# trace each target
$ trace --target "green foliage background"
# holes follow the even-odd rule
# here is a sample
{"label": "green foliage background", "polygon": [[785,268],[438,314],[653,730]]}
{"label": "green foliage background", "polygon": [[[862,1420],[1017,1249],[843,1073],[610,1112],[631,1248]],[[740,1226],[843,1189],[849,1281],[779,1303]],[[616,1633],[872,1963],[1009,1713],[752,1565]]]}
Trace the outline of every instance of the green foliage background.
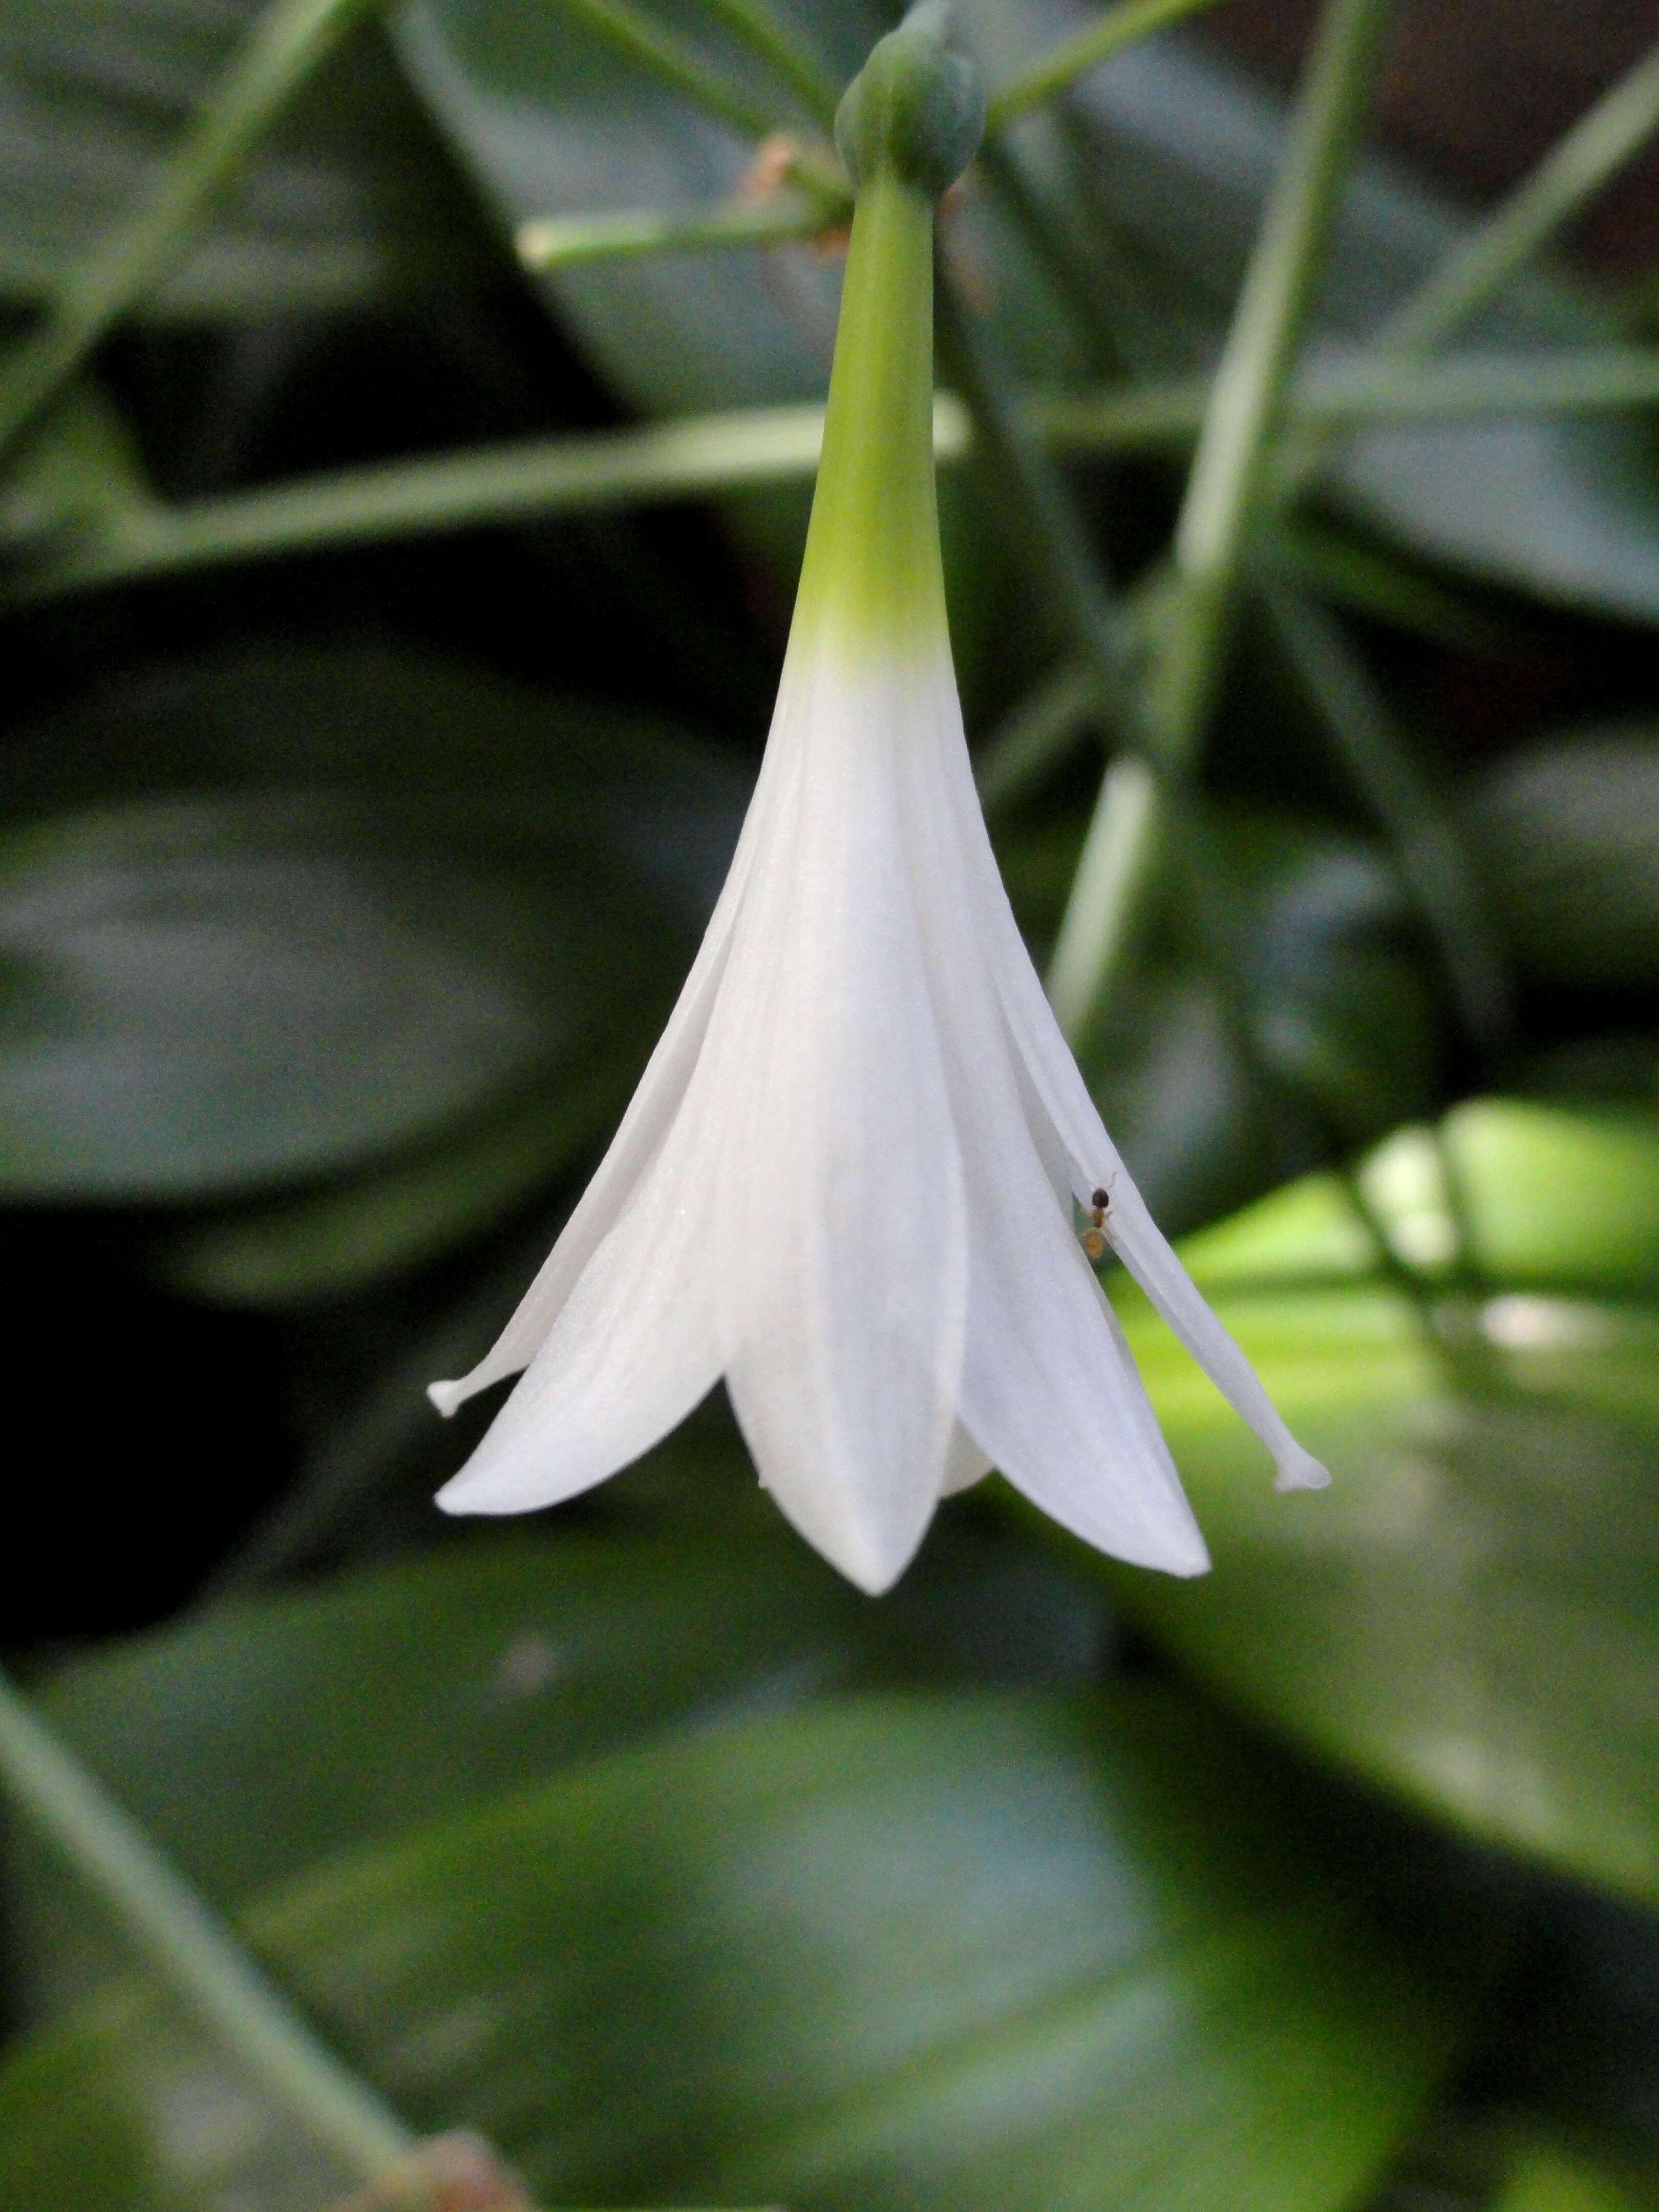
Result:
{"label": "green foliage background", "polygon": [[[1143,1188],[1334,1486],[1318,1500],[1273,1498],[1249,1441],[1133,1295],[1111,1287],[1216,1556],[1211,1577],[1181,1585],[1083,1556],[992,1484],[950,1506],[898,1594],[874,1605],[842,1586],[769,1512],[719,1404],[592,1499],[505,1531],[441,1524],[428,1501],[488,1412],[441,1427],[421,1390],[485,1348],[583,1184],[684,974],[742,817],[787,623],[839,283],[823,179],[772,211],[783,241],[624,253],[586,221],[726,222],[768,122],[806,144],[889,16],[873,3],[476,0],[275,10],[194,0],[14,0],[2,18],[0,610],[12,671],[0,757],[0,1182],[16,1320],[17,1498],[0,1634],[46,1718],[239,1936],[325,2044],[418,2130],[481,2128],[545,2203],[1176,2212],[1612,2212],[1659,2202],[1659,508],[1641,308],[1551,258],[1496,252],[1439,384],[1376,334],[1493,232],[1379,156],[1358,157],[1312,302],[1304,379],[1238,544],[1237,622],[1200,756],[1164,758],[1166,844],[1073,1023],[1080,1060]],[[954,644],[993,836],[1034,951],[1077,943],[1103,757],[1133,738],[1184,618],[1166,553],[1212,372],[1287,144],[1286,113],[1187,31],[1138,42],[1000,132],[945,223],[950,282],[941,474]],[[368,2178],[155,1972],[60,1848],[15,1817],[3,1861],[10,2043],[0,2062],[0,2201],[40,2212],[307,2212]],[[1040,0],[965,0],[958,15],[995,94],[1093,17]],[[1626,88],[1628,146],[1659,119],[1653,64]],[[524,225],[559,223],[565,258],[526,274]],[[224,96],[254,52],[270,118]]]}

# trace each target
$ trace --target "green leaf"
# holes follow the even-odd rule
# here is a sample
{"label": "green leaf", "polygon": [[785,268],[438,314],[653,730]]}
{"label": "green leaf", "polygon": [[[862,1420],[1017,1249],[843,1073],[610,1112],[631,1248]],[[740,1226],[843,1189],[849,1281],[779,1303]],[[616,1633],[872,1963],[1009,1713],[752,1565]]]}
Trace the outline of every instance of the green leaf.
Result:
{"label": "green leaf", "polygon": [[[228,1907],[352,1845],[398,1833],[618,1746],[872,1680],[1066,1680],[1086,1666],[1100,1633],[1098,1596],[1050,1565],[945,1531],[892,1603],[872,1607],[776,1522],[744,1510],[757,1492],[735,1441],[695,1423],[623,1485],[633,1492],[678,1480],[702,1492],[698,1523],[663,1534],[471,1535],[422,1558],[301,1591],[237,1601],[58,1670],[38,1692],[43,1716],[214,1905]],[[6,1869],[9,1923],[22,1993],[32,2010],[57,2009],[96,1984],[118,1962],[56,1861],[19,1835]]]}
{"label": "green leaf", "polygon": [[441,823],[411,802],[297,794],[147,803],[33,827],[0,844],[0,1188],[22,1200],[175,1200],[318,1176],[421,1141],[495,1099],[586,1073],[596,1053],[616,1054],[618,1030],[639,1049],[673,979],[664,976],[648,941],[664,918],[648,895],[572,849],[546,874],[547,845],[526,852],[514,804],[447,802]]}
{"label": "green leaf", "polygon": [[485,667],[402,647],[306,645],[163,659],[93,685],[79,702],[12,732],[0,762],[0,817],[31,820],[149,794],[331,789],[428,793],[434,805],[483,791],[536,793],[521,836],[560,835],[623,853],[666,893],[707,908],[719,891],[746,798],[746,777],[731,762],[673,726],[588,702],[574,702],[511,683]]}
{"label": "green leaf", "polygon": [[[1638,423],[1536,418],[1419,427],[1371,434],[1351,447],[1332,481],[1341,502],[1431,558],[1547,599],[1646,621],[1659,614],[1659,549],[1651,524],[1659,473]],[[1053,192],[1064,203],[1107,208],[1122,242],[1163,283],[1163,356],[1146,368],[1192,367],[1206,359],[1241,275],[1268,185],[1279,167],[1286,125],[1285,103],[1176,39],[1139,45],[1080,88],[1075,100],[1092,128],[1069,171],[1057,150],[1047,154]],[[1396,166],[1372,156],[1357,164],[1316,330],[1326,339],[1360,340],[1416,288],[1468,228],[1450,202]],[[1471,347],[1513,354],[1607,342],[1618,334],[1614,319],[1584,291],[1552,271],[1517,278],[1463,333]]]}
{"label": "green leaf", "polygon": [[[167,320],[259,317],[276,313],[355,307],[416,285],[434,289],[476,280],[484,262],[476,218],[374,26],[350,38],[292,104],[226,202],[146,309]],[[0,97],[9,120],[0,167],[0,297],[34,306],[85,257],[90,243],[152,189],[185,128],[258,15],[257,0],[159,0],[137,11],[117,0],[22,0],[7,9],[0,34]]]}
{"label": "green leaf", "polygon": [[145,1240],[147,1272],[185,1296],[239,1307],[280,1309],[346,1295],[428,1259],[499,1219],[529,1193],[544,1185],[621,1114],[638,1074],[637,1041],[630,1032],[628,1049],[611,1055],[596,1048],[588,1070],[501,1113],[469,1125],[460,1135],[381,1170],[335,1182],[301,1195],[204,1211]]}
{"label": "green leaf", "polygon": [[135,440],[119,410],[90,376],[75,380],[18,453],[0,483],[0,542],[9,551],[20,544],[33,546],[49,536],[149,506],[153,495]]}
{"label": "green leaf", "polygon": [[[1487,1291],[1432,1311],[1377,1272],[1376,1248],[1330,1180],[1304,1183],[1190,1243],[1193,1269],[1297,1436],[1332,1468],[1329,1492],[1282,1498],[1270,1491],[1260,1449],[1134,1296],[1119,1297],[1131,1341],[1214,1554],[1215,1572],[1192,1585],[1115,1571],[1123,1601],[1218,1691],[1306,1745],[1486,1838],[1649,1902],[1659,1899],[1659,1530],[1650,1504],[1659,1434],[1659,1121],[1491,1103],[1460,1109],[1444,1135]],[[1419,1136],[1386,1146],[1362,1178],[1401,1265],[1425,1270],[1425,1299],[1444,1298],[1458,1227],[1434,1146]]]}
{"label": "green leaf", "polygon": [[[1316,1820],[1258,1750],[1168,1692],[1147,1686],[1105,1700],[916,1697],[836,1704],[599,1760],[497,1805],[322,1872],[256,1908],[245,1924],[258,1953],[326,2032],[419,2127],[465,2122],[494,2139],[546,2202],[784,2201],[805,2208],[1137,2207],[1137,2212],[1337,2212],[1377,2172],[1454,2053],[1465,2007],[1449,1938],[1432,1973],[1380,1935],[1364,1900],[1309,1841]],[[148,2133],[149,2176],[119,2201],[150,2211],[191,2202],[156,2124],[152,2013],[136,2001],[88,2012],[21,2051],[0,2081],[0,2178],[9,2202],[88,2202],[86,2164],[120,2158],[116,2130]]]}
{"label": "green leaf", "polygon": [[1583,730],[1535,742],[1484,773],[1465,793],[1471,831],[1496,913],[1527,973],[1546,982],[1604,989],[1642,991],[1659,983],[1659,730],[1650,721]]}
{"label": "green leaf", "polygon": [[0,805],[33,823],[0,846],[0,1187],[31,1198],[211,1200],[372,1167],[362,1188],[295,1193],[276,1210],[198,1222],[160,1255],[163,1271],[216,1295],[264,1303],[334,1290],[439,1249],[546,1176],[600,1132],[641,1060],[722,875],[744,802],[741,775],[689,741],[632,720],[543,699],[457,665],[369,650],[238,657],[156,672],[21,734],[0,769]]}
{"label": "green leaf", "polygon": [[[1202,854],[1216,913],[1225,917],[1241,1004],[1232,1010],[1213,972],[1213,950],[1191,926],[1176,929],[1079,1052],[1105,1120],[1158,1215],[1174,1233],[1212,1219],[1328,1156],[1333,1140],[1353,1148],[1439,1103],[1445,1049],[1445,1009],[1397,880],[1375,847],[1291,816],[1232,808],[1216,815]],[[1031,872],[1016,861],[1016,887],[1032,888]]]}
{"label": "green leaf", "polygon": [[1659,2178],[1651,2172],[1636,2177],[1577,2146],[1535,2142],[1519,2151],[1502,2190],[1492,2202],[1492,2212],[1647,2212],[1659,2197]]}

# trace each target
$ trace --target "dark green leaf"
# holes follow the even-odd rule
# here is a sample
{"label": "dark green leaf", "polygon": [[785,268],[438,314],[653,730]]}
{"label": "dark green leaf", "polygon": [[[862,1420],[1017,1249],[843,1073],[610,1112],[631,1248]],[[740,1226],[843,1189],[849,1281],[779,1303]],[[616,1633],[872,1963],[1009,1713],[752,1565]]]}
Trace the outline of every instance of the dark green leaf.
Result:
{"label": "dark green leaf", "polygon": [[[1636,423],[1534,416],[1507,421],[1431,425],[1370,434],[1353,444],[1334,477],[1341,501],[1430,556],[1546,599],[1650,621],[1659,612],[1659,546],[1651,525],[1659,479],[1650,446]],[[1224,327],[1285,143],[1285,106],[1277,99],[1176,39],[1138,45],[1079,88],[1077,103],[1092,127],[1085,157],[1054,179],[1070,204],[1101,206],[1164,284],[1165,367],[1208,359]],[[1360,162],[1340,221],[1316,330],[1325,339],[1363,340],[1467,232],[1467,220],[1445,198],[1391,164],[1372,157]],[[1540,270],[1515,280],[1455,342],[1507,354],[1607,342],[1617,333],[1613,316],[1559,275]]]}
{"label": "dark green leaf", "polygon": [[21,735],[0,769],[0,803],[34,823],[0,850],[0,1182],[16,1196],[162,1200],[217,1197],[374,1164],[373,1183],[200,1224],[162,1257],[164,1269],[216,1295],[265,1302],[329,1291],[437,1249],[541,1179],[604,1128],[643,1057],[723,872],[744,801],[741,775],[689,742],[635,721],[537,697],[459,665],[383,652],[347,651],[229,658],[140,679]]}
{"label": "dark green leaf", "polygon": [[1216,818],[1203,855],[1212,914],[1225,919],[1237,1005],[1231,1005],[1206,935],[1188,926],[1121,999],[1098,1034],[1079,1048],[1106,1122],[1160,1218],[1175,1232],[1213,1218],[1340,1148],[1359,1146],[1402,1121],[1433,1109],[1441,1095],[1445,1013],[1399,885],[1376,848],[1294,817],[1231,810]]}
{"label": "dark green leaf", "polygon": [[20,450],[0,484],[0,544],[9,549],[148,502],[153,496],[134,438],[117,407],[92,377],[83,376],[74,380]]}
{"label": "dark green leaf", "polygon": [[618,1119],[639,1070],[637,1049],[610,1056],[596,1048],[590,1072],[467,1127],[437,1147],[300,1195],[206,1211],[158,1232],[146,1245],[148,1273],[187,1296],[234,1306],[282,1309],[344,1295],[431,1257],[500,1218],[576,1157],[598,1133]]}
{"label": "dark green leaf", "polygon": [[[1380,1937],[1363,1901],[1308,1841],[1313,1820],[1261,1753],[1168,1693],[1147,1688],[1098,1702],[952,1697],[852,1702],[600,1760],[503,1803],[317,1875],[248,1916],[254,1946],[311,2014],[418,2125],[475,2124],[522,2166],[545,2203],[763,2201],[866,2212],[1122,2207],[1155,2212],[1317,2212],[1349,2204],[1406,2132],[1456,2045],[1459,1945],[1445,1943],[1433,1976]],[[10,2202],[88,2202],[79,2177],[118,2127],[155,2112],[149,2013],[88,2013],[19,2057],[0,2085],[0,2173]],[[189,2202],[150,2118],[143,2212]]]}
{"label": "dark green leaf", "polygon": [[[603,1750],[872,1679],[1065,1680],[1090,1663],[1101,1634],[1098,1599],[1059,1571],[945,1532],[893,1602],[872,1607],[786,1531],[771,1510],[746,1515],[754,1478],[726,1437],[694,1425],[627,1481],[633,1491],[676,1479],[702,1492],[699,1526],[659,1539],[614,1535],[482,1537],[393,1567],[302,1592],[225,1602],[203,1616],[62,1669],[42,1690],[43,1713],[210,1900],[227,1906],[366,1838],[392,1836]],[[57,2009],[108,1972],[112,1954],[52,1859],[20,1840],[7,1875],[14,1942],[30,2005]]]}
{"label": "dark green leaf", "polygon": [[523,839],[563,837],[620,854],[664,892],[705,911],[719,891],[746,796],[746,778],[730,761],[672,727],[592,703],[549,696],[465,662],[397,647],[310,646],[203,656],[122,673],[51,719],[12,732],[0,757],[0,817],[28,820],[144,795],[323,789],[427,793],[434,802],[482,793],[516,793],[524,803]]}
{"label": "dark green leaf", "polygon": [[[1214,1553],[1215,1572],[1193,1585],[1119,1572],[1124,1601],[1219,1690],[1309,1745],[1486,1837],[1650,1901],[1659,1898],[1659,1525],[1651,1509],[1659,1433],[1659,1306],[1632,1303],[1659,1293],[1659,1123],[1630,1115],[1589,1117],[1497,1102],[1462,1109],[1445,1138],[1487,1292],[1432,1312],[1376,1272],[1375,1247],[1332,1181],[1312,1181],[1191,1242],[1191,1265],[1297,1433],[1333,1470],[1328,1492],[1276,1498],[1258,1448],[1136,1298],[1121,1299],[1133,1347]],[[1458,1230],[1437,1152],[1426,1134],[1389,1146],[1362,1179],[1401,1262],[1426,1271],[1425,1301],[1445,1297]]]}
{"label": "dark green leaf", "polygon": [[595,1054],[645,1044],[640,1013],[660,1012],[666,984],[647,941],[663,922],[648,896],[572,849],[553,872],[530,866],[512,805],[447,805],[441,826],[418,806],[321,794],[142,804],[22,831],[0,847],[0,1181],[16,1199],[176,1200],[317,1176],[418,1142],[506,1095],[588,1076]]}
{"label": "dark green leaf", "polygon": [[1597,988],[1648,990],[1659,982],[1659,732],[1651,723],[1632,723],[1540,741],[1486,772],[1465,795],[1471,830],[1496,913],[1527,973],[1548,982]]}
{"label": "dark green leaf", "polygon": [[[413,283],[450,285],[477,275],[483,256],[471,210],[372,25],[331,56],[275,127],[232,193],[145,309],[166,319],[254,318],[283,311],[356,306]],[[18,0],[0,24],[0,95],[8,119],[0,167],[0,297],[36,305],[147,192],[258,15],[257,0],[158,0],[139,10],[115,0]]]}

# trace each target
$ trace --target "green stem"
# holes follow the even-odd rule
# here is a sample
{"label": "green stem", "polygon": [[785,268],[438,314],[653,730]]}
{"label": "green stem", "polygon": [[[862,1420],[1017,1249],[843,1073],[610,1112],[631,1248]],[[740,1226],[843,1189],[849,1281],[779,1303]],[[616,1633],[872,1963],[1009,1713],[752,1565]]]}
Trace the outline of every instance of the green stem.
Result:
{"label": "green stem", "polygon": [[976,432],[983,436],[992,465],[1023,524],[1030,556],[1040,574],[1045,599],[1055,608],[1075,650],[1092,672],[1099,709],[1125,734],[1129,729],[1132,641],[1129,624],[1109,588],[1067,487],[1037,441],[988,323],[966,307],[942,255],[938,261],[939,326],[942,361],[964,393]]}
{"label": "green stem", "polygon": [[706,12],[732,32],[787,84],[814,120],[828,133],[833,127],[842,89],[805,45],[791,36],[761,0],[701,0]]}
{"label": "green stem", "polygon": [[599,260],[633,258],[663,252],[700,250],[804,240],[817,236],[850,213],[851,201],[844,196],[836,200],[797,192],[752,204],[735,201],[690,216],[647,210],[534,220],[521,224],[514,234],[514,249],[523,267],[535,272]]}
{"label": "green stem", "polygon": [[948,636],[937,511],[933,437],[933,201],[900,176],[896,167],[879,168],[862,182],[857,198],[837,328],[823,443],[791,631],[791,652],[805,638],[833,638],[848,660],[894,647],[931,649]]}
{"label": "green stem", "polygon": [[1105,772],[1046,977],[1047,992],[1061,1029],[1074,1041],[1093,1024],[1119,979],[1133,938],[1138,899],[1164,815],[1154,774],[1144,761],[1127,752],[1114,758]]}
{"label": "green stem", "polygon": [[[813,404],[696,416],[621,431],[581,434],[319,476],[280,487],[167,507],[137,503],[39,556],[0,595],[13,604],[111,582],[337,544],[668,500],[811,476],[819,458],[823,410]],[[1659,405],[1659,349],[1604,348],[1557,358],[1462,360],[1417,368],[1330,367],[1301,380],[1291,392],[1290,418],[1299,425],[1425,420]],[[1125,392],[1035,394],[986,404],[981,426],[1021,422],[1019,464],[1028,468],[1034,444],[1056,457],[1125,453],[1190,442],[1201,430],[1207,385],[1184,380]],[[1050,557],[1091,621],[1100,618],[1099,582],[1077,564],[1087,544],[1062,520],[1063,542]],[[935,455],[943,463],[961,459],[970,447],[969,422],[957,400],[941,392],[935,404]],[[1066,495],[1051,471],[1032,501],[1048,514]]]}
{"label": "green stem", "polygon": [[[1266,211],[1216,376],[1175,538],[1175,598],[1147,690],[1146,718],[1152,758],[1177,787],[1186,779],[1212,707],[1249,524],[1268,485],[1270,460],[1315,285],[1322,265],[1337,198],[1360,122],[1388,0],[1327,0],[1282,165]],[[1063,977],[1073,1036],[1094,1021],[1150,884],[1164,836],[1161,804],[1134,791],[1127,821],[1118,824],[1109,781],[1101,793],[1054,951],[1055,973]]]}
{"label": "green stem", "polygon": [[560,0],[566,11],[649,74],[743,136],[760,141],[775,130],[775,116],[692,54],[629,0]]}
{"label": "green stem", "polygon": [[[1362,358],[1325,364],[1297,379],[1287,397],[1286,420],[1298,430],[1343,429],[1540,413],[1590,413],[1659,404],[1659,348],[1607,345],[1542,355],[1467,356],[1418,365]],[[1062,458],[1176,447],[1193,442],[1202,428],[1211,386],[1200,377],[1097,392],[1030,393],[1024,402],[1034,427],[1050,452]]]}
{"label": "green stem", "polygon": [[0,373],[0,453],[31,422],[118,319],[139,301],[170,264],[211,203],[275,116],[354,21],[368,12],[374,0],[274,0],[164,173],[155,192],[127,221],[119,223],[58,290],[42,320]]}
{"label": "green stem", "polygon": [[1269,580],[1261,587],[1265,603],[1291,665],[1323,718],[1357,788],[1386,832],[1405,883],[1437,943],[1468,1035],[1488,1065],[1500,1059],[1509,1043],[1512,994],[1502,957],[1486,918],[1472,868],[1451,815],[1403,744],[1367,671],[1338,623],[1318,603],[1285,583]]}
{"label": "green stem", "polygon": [[1212,4],[1212,0],[1121,0],[1100,19],[1058,45],[995,91],[988,104],[987,137],[1000,131],[1035,107],[1048,100],[1130,45]]}
{"label": "green stem", "polygon": [[[172,508],[137,507],[102,521],[95,532],[42,553],[0,590],[0,604],[32,604],[59,593],[253,559],[572,512],[592,512],[812,477],[821,453],[825,410],[806,404],[473,450],[439,459],[369,467]],[[948,394],[934,404],[934,453],[945,460],[959,457],[969,442],[966,415]]]}
{"label": "green stem", "polygon": [[[1659,129],[1659,46],[1654,47],[1596,103],[1521,183],[1443,258],[1421,287],[1385,321],[1369,349],[1376,367],[1408,361],[1431,352],[1473,318],[1566,225]],[[1340,442],[1334,432],[1296,439],[1281,458],[1279,498],[1287,501],[1306,487]]]}
{"label": "green stem", "polygon": [[1439,264],[1430,277],[1387,322],[1374,342],[1373,351],[1396,359],[1429,352],[1463,325],[1581,211],[1659,129],[1659,46],[1655,46],[1561,138],[1534,171]]}
{"label": "green stem", "polygon": [[95,1781],[52,1735],[4,1676],[0,1674],[0,1777],[9,1795],[59,1850],[117,1918],[125,1936],[157,1975],[293,2115],[366,2179],[373,2179],[414,2140],[397,2116],[329,2052],[266,1980],[229,1932]]}
{"label": "green stem", "polygon": [[[567,10],[640,67],[740,135],[759,142],[778,135],[780,125],[775,114],[696,57],[629,0],[561,0]],[[789,160],[789,173],[811,189],[829,195],[846,196],[846,180],[831,159],[801,149]]]}
{"label": "green stem", "polygon": [[1098,715],[1098,692],[1093,670],[1085,663],[1065,664],[1015,708],[980,749],[975,758],[975,779],[982,807],[988,815],[1007,805],[1036,784],[1051,766],[1065,756],[1079,732]]}

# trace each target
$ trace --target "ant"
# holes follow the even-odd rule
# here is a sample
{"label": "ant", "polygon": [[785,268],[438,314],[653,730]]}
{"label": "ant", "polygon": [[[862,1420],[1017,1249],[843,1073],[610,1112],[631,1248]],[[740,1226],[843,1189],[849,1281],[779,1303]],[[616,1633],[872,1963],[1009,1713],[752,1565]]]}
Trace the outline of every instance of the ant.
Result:
{"label": "ant", "polygon": [[1103,1231],[1109,1202],[1108,1188],[1097,1188],[1091,1192],[1087,1228],[1081,1237],[1083,1248],[1091,1262],[1097,1262],[1105,1255],[1106,1239]]}

